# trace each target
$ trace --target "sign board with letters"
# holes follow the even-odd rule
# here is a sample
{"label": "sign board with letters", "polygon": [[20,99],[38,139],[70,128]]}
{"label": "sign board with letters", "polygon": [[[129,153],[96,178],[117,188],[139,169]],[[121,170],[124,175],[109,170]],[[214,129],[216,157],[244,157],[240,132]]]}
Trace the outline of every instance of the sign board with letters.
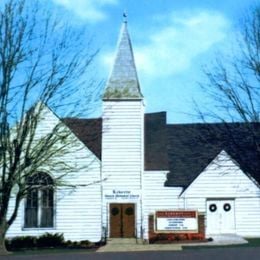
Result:
{"label": "sign board with letters", "polygon": [[104,191],[104,198],[107,200],[111,200],[115,201],[120,200],[130,200],[128,201],[139,200],[140,198],[140,191],[136,190],[119,190],[113,189],[115,190],[108,190]]}
{"label": "sign board with letters", "polygon": [[197,211],[193,210],[184,210],[182,211],[156,211],[155,216],[155,228],[156,232],[161,233],[159,232],[170,233],[191,233],[198,232],[198,216]]}

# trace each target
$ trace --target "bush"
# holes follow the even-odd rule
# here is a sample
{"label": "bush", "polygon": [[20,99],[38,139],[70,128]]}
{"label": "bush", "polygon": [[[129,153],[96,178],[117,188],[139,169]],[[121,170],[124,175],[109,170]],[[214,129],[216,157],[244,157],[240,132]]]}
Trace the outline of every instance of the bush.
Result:
{"label": "bush", "polygon": [[17,250],[24,249],[45,248],[50,248],[54,247],[59,248],[93,248],[101,245],[98,244],[100,243],[94,244],[96,243],[92,243],[87,240],[81,241],[65,241],[62,233],[56,233],[54,234],[50,233],[46,233],[38,237],[29,236],[25,236],[15,237],[14,238],[6,240],[6,246],[7,250]]}
{"label": "bush", "polygon": [[69,248],[92,248],[96,246],[96,244],[92,243],[91,242],[87,240],[79,241],[73,241],[67,240],[69,241],[66,241],[64,245]]}
{"label": "bush", "polygon": [[56,234],[46,233],[39,237],[29,236],[25,236],[15,237],[11,239],[7,239],[6,242],[6,246],[7,250],[13,250],[28,249],[40,247],[41,248],[56,247],[60,247],[64,246],[64,239],[63,234],[55,233]]}
{"label": "bush", "polygon": [[6,240],[6,244],[7,250],[21,249],[26,248],[31,248],[36,246],[36,237],[30,236],[23,236],[19,237],[15,237],[9,240]]}
{"label": "bush", "polygon": [[37,238],[37,247],[45,248],[46,247],[60,247],[64,245],[64,238],[63,234],[59,233],[52,234],[50,233],[46,233]]}

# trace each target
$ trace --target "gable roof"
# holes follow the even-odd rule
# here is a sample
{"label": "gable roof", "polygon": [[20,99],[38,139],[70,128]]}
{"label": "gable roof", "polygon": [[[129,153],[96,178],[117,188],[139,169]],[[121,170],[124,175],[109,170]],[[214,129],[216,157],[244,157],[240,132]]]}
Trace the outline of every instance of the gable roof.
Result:
{"label": "gable roof", "polygon": [[259,146],[260,140],[260,123],[217,123],[215,124],[190,124],[168,125],[168,155],[170,172],[167,177],[166,186],[180,186],[187,187],[206,167],[222,150],[225,150],[238,164],[242,171],[250,175],[260,184],[260,164],[259,151],[257,151],[257,143]]}
{"label": "gable roof", "polygon": [[101,159],[101,142],[102,134],[101,136],[102,128],[102,121],[100,118],[96,119],[92,119],[72,118],[65,118],[61,120],[71,129],[71,130],[78,138],[81,141],[100,159]]}
{"label": "gable roof", "polygon": [[[168,162],[167,149],[164,148],[167,146],[166,112],[161,112],[157,113],[145,114],[145,170],[168,170]],[[102,154],[101,155],[102,125],[102,118],[94,119],[68,118],[64,118],[63,121],[80,140],[101,160]]]}
{"label": "gable roof", "polygon": [[[162,170],[169,170],[165,186],[176,186],[187,187],[207,166],[222,150],[225,150],[238,164],[242,171],[251,176],[260,184],[260,165],[259,150],[256,149],[256,145],[260,143],[260,123],[252,123],[248,124],[244,123],[188,124],[166,124],[166,112],[145,114],[145,170],[149,171]],[[102,118],[94,119],[66,118],[62,120],[82,142],[101,160]]]}
{"label": "gable roof", "polygon": [[[203,197],[207,196],[212,197],[220,196],[225,197],[230,196],[230,194],[237,194],[241,193],[241,191],[250,193],[254,192],[258,192],[260,187],[259,183],[250,175],[242,171],[241,171],[240,167],[237,162],[233,160],[225,150],[222,150],[193,181],[189,186],[183,189],[179,197],[183,197],[191,195],[196,190],[200,189],[200,195]],[[220,183],[225,186],[225,183],[230,185],[222,189],[220,195],[219,190],[219,186],[216,191],[217,178],[221,177]],[[201,184],[205,183],[205,176],[211,177],[212,181],[208,183],[206,188],[201,191]],[[215,170],[216,168],[220,170],[212,175],[211,169]],[[224,174],[231,168],[228,167],[232,167],[232,171],[228,172],[228,174]],[[230,181],[234,183],[229,183]]]}

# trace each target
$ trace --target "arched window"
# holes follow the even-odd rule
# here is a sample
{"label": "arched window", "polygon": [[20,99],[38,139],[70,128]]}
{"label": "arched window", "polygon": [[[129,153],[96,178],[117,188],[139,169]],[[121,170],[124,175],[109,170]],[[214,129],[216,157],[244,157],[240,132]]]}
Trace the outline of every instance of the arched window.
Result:
{"label": "arched window", "polygon": [[40,228],[53,227],[54,223],[53,219],[54,217],[54,191],[53,184],[54,184],[53,180],[49,175],[45,173],[39,172],[27,178],[26,182],[29,188],[26,200],[25,209],[25,228]]}

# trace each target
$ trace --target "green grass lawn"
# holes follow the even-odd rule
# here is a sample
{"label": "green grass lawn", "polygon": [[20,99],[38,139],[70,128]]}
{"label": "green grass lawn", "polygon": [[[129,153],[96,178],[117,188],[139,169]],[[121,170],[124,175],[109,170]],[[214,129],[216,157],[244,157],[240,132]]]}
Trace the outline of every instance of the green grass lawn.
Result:
{"label": "green grass lawn", "polygon": [[243,247],[260,247],[260,238],[244,238],[249,242],[246,244],[228,245],[221,245],[203,246],[183,246],[183,250],[188,250],[193,249],[191,250],[198,249],[215,248],[226,248]]}

